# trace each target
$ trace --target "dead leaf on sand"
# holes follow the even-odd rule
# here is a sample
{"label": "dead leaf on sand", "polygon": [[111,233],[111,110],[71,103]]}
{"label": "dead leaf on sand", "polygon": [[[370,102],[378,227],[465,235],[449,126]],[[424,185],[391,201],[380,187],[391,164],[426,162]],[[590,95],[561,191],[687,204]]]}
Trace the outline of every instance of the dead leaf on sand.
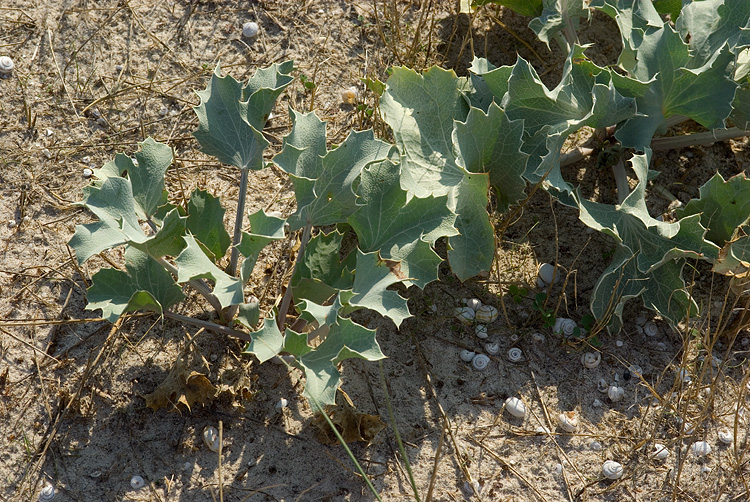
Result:
{"label": "dead leaf on sand", "polygon": [[[347,404],[332,406],[326,407],[326,413],[338,431],[346,442],[364,441],[370,443],[385,426],[378,415],[370,415],[358,412]],[[316,437],[322,444],[335,444],[339,441],[322,414],[318,414],[312,422],[313,426],[317,428]]]}
{"label": "dead leaf on sand", "polygon": [[189,369],[188,356],[183,356],[177,360],[164,381],[151,393],[143,396],[146,402],[146,406],[155,410],[164,407],[174,408],[178,410],[184,408],[191,412],[191,407],[197,403],[204,406],[213,400],[216,393],[216,389],[204,374]]}

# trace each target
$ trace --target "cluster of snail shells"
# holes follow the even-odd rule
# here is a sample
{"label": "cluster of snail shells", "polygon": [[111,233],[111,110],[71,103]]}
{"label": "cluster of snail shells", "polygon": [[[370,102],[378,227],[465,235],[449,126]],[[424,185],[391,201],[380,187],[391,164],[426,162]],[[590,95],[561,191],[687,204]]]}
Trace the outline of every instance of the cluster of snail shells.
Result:
{"label": "cluster of snail shells", "polygon": [[471,363],[473,368],[479,371],[483,371],[489,366],[490,360],[489,356],[480,353],[476,353],[472,351],[467,349],[463,349],[460,353],[460,357],[464,362]]}

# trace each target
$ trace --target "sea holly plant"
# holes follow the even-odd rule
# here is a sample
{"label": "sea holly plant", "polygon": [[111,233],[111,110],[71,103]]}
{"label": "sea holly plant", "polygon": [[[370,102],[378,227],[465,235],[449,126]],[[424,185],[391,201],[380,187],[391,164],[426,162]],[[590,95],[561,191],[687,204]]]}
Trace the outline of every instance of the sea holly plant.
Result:
{"label": "sea holly plant", "polygon": [[[124,270],[99,269],[88,292],[90,309],[102,308],[103,316],[112,321],[127,312],[146,309],[249,341],[244,351],[264,362],[281,354],[306,376],[306,392],[317,405],[333,404],[340,380],[339,363],[347,358],[383,359],[374,330],[359,324],[354,311],[368,309],[400,326],[411,314],[399,290],[435,282],[443,258],[435,249],[439,240],[447,243],[447,262],[462,282],[491,268],[497,239],[488,211],[504,212],[524,197],[526,183],[539,184],[565,204],[579,209],[581,221],[616,241],[611,263],[594,288],[590,307],[600,326],[618,330],[625,301],[634,297],[675,324],[698,310],[681,273],[689,259],[708,260],[716,272],[746,279],[750,265],[750,187],[745,177],[711,179],[671,223],[650,216],[646,203],[650,184],[659,174],[649,168],[653,150],[706,143],[747,134],[750,5],[742,0],[687,2],[673,27],[648,0],[593,0],[590,4],[616,19],[624,46],[617,68],[597,66],[575,40],[575,23],[588,16],[585,2],[546,0],[532,4],[539,35],[546,41],[564,36],[569,49],[559,84],[549,90],[530,63],[519,57],[514,65],[495,67],[487,60],[475,59],[466,78],[436,67],[421,73],[405,67],[394,67],[384,87],[378,87],[380,113],[392,132],[393,143],[376,138],[372,130],[351,132],[342,143],[329,147],[325,123],[314,114],[289,110],[293,126],[273,161],[293,182],[297,209],[285,219],[259,211],[244,219],[248,172],[266,168],[263,128],[276,100],[292,81],[293,63],[285,62],[260,70],[243,85],[217,68],[195,109],[200,124],[194,134],[205,153],[239,169],[240,187],[234,229],[225,230],[223,204],[209,193],[195,189],[185,203],[175,204],[163,180],[172,160],[171,148],[147,138],[133,158],[120,154],[96,172],[80,203],[92,212],[97,221],[79,226],[70,242],[80,263],[111,248],[124,247]],[[301,234],[292,274],[278,308],[262,317],[258,303],[245,301],[259,254],[269,243],[288,238],[288,232]],[[594,152],[612,169],[620,190],[618,205],[586,200],[560,168]],[[190,320],[171,311],[184,297],[186,284],[205,297],[217,314],[217,321]],[[688,117],[711,131],[669,138],[655,137]],[[584,128],[595,130],[591,140],[565,155],[560,152],[566,140]],[[637,177],[632,190],[627,179],[627,161]]]}

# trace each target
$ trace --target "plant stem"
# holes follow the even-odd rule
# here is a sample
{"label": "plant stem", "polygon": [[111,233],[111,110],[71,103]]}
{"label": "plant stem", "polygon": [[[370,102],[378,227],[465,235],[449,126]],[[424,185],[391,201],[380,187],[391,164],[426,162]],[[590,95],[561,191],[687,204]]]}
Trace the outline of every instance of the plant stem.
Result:
{"label": "plant stem", "polygon": [[621,204],[629,194],[630,190],[628,182],[625,167],[621,157],[612,167],[615,179],[618,195],[618,200],[620,204]]}
{"label": "plant stem", "polygon": [[[194,279],[188,282],[188,283],[205,298],[218,313],[221,313],[222,307],[219,301],[213,293],[210,287],[201,279]],[[179,275],[178,269],[162,257],[160,257],[155,260],[164,267],[164,268],[175,276]]]}
{"label": "plant stem", "polygon": [[238,246],[240,242],[245,210],[247,188],[248,176],[248,168],[242,168],[241,173],[240,186],[234,232],[232,245],[232,249],[229,267],[227,273],[232,276],[236,276],[237,265],[239,257],[239,253]]}
{"label": "plant stem", "polygon": [[[292,288],[290,283],[286,290],[279,309],[279,315],[277,321],[278,328],[283,332],[287,314],[292,298]],[[300,245],[292,274],[293,277],[298,265],[300,258],[304,256],[306,245],[310,238],[312,228],[312,224],[308,223],[304,229]]]}
{"label": "plant stem", "polygon": [[252,337],[250,334],[215,323],[181,315],[170,311],[163,311],[164,316],[181,322],[194,325],[221,334],[237,338],[248,342],[252,342]]}
{"label": "plant stem", "polygon": [[709,145],[713,143],[730,139],[742,137],[750,135],[750,131],[734,127],[727,129],[716,129],[704,132],[678,136],[657,138],[652,140],[651,145],[652,151],[681,148],[692,146],[705,145]]}

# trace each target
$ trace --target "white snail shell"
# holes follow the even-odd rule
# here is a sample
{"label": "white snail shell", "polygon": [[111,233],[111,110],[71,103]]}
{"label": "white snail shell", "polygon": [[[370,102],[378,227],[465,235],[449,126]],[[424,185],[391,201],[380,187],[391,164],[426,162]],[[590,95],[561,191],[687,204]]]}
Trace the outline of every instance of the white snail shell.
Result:
{"label": "white snail shell", "polygon": [[356,104],[358,97],[358,91],[356,87],[350,87],[350,88],[343,90],[341,94],[342,102],[345,104]]}
{"label": "white snail shell", "polygon": [[[560,278],[559,273],[555,274],[555,266],[548,263],[544,263],[540,265],[538,272],[538,279],[542,281],[545,287],[553,283],[553,276],[555,283],[559,282]],[[539,285],[539,281],[537,281],[537,285]]]}
{"label": "white snail shell", "polygon": [[490,342],[485,344],[485,351],[490,355],[497,355],[500,351],[500,347],[499,343],[495,342]]}
{"label": "white snail shell", "polygon": [[54,498],[55,494],[55,490],[54,486],[50,484],[46,484],[41,490],[38,498],[40,502],[50,501]]}
{"label": "white snail shell", "polygon": [[84,168],[82,172],[83,177],[86,178],[90,178],[93,174],[93,170],[89,168]]}
{"label": "white snail shell", "polygon": [[601,359],[601,354],[598,352],[588,352],[583,354],[581,358],[581,362],[584,367],[589,369],[593,369],[599,366]]}
{"label": "white snail shell", "polygon": [[242,29],[242,35],[248,38],[253,38],[257,36],[259,31],[259,26],[256,22],[247,22],[243,24]]}
{"label": "white snail shell", "polygon": [[577,327],[576,323],[572,319],[566,318],[556,318],[555,323],[553,328],[553,332],[557,334],[561,334],[567,337],[573,336],[575,328]]}
{"label": "white snail shell", "polygon": [[482,301],[476,298],[471,298],[473,299],[468,299],[466,302],[466,306],[473,309],[475,311],[477,311],[482,305]]}
{"label": "white snail shell", "polygon": [[640,378],[643,373],[643,369],[639,366],[634,364],[631,364],[628,368],[629,373],[630,373],[637,378]]}
{"label": "white snail shell", "polygon": [[513,416],[519,418],[524,418],[526,413],[526,409],[525,405],[522,400],[516,397],[510,397],[505,401],[504,408]]}
{"label": "white snail shell", "polygon": [[14,68],[14,62],[10,57],[6,56],[0,56],[0,75],[6,76],[10,76]]}
{"label": "white snail shell", "polygon": [[137,490],[138,490],[144,486],[145,486],[145,482],[144,480],[141,476],[137,475],[131,478],[130,483],[132,489]]}
{"label": "white snail shell", "polygon": [[657,325],[653,322],[650,321],[645,323],[643,327],[643,331],[646,336],[652,337],[658,335],[659,331],[659,329]]}
{"label": "white snail shell", "polygon": [[542,333],[538,332],[533,332],[531,336],[533,341],[537,342],[538,343],[544,343],[546,340],[545,336]]}
{"label": "white snail shell", "polygon": [[475,481],[466,481],[463,486],[463,490],[467,495],[479,494],[481,491],[481,486],[478,481],[474,480]]}
{"label": "white snail shell", "polygon": [[565,431],[570,433],[574,433],[577,429],[578,425],[578,414],[574,411],[570,411],[568,412],[564,412],[559,415],[559,419],[560,427]]}
{"label": "white snail shell", "polygon": [[220,448],[220,441],[218,431],[215,427],[211,426],[207,426],[203,432],[203,439],[205,444],[211,451],[218,452]]}
{"label": "white snail shell", "polygon": [[589,448],[594,451],[600,451],[604,448],[603,447],[599,441],[594,440],[589,443]]}
{"label": "white snail shell", "polygon": [[288,400],[284,398],[280,398],[278,402],[276,403],[275,408],[278,409],[283,409],[287,407],[288,405]]}
{"label": "white snail shell", "polygon": [[616,480],[623,476],[623,466],[619,463],[611,460],[604,461],[602,468],[602,474],[608,479]]}
{"label": "white snail shell", "polygon": [[460,357],[462,361],[467,362],[471,362],[475,356],[475,352],[471,351],[467,349],[462,349],[459,354]]}
{"label": "white snail shell", "polygon": [[690,448],[691,453],[695,456],[708,456],[711,452],[711,446],[707,442],[703,441],[699,441],[692,444]]}
{"label": "white snail shell", "polygon": [[666,459],[669,455],[669,451],[667,447],[660,443],[654,443],[654,449],[652,455],[657,460],[662,460]]}
{"label": "white snail shell", "polygon": [[602,393],[607,393],[609,388],[609,384],[607,382],[604,378],[601,378],[597,383],[597,390]]}
{"label": "white snail shell", "polygon": [[475,328],[475,333],[478,338],[483,339],[487,339],[488,337],[488,330],[486,325],[482,324],[477,324]]}
{"label": "white snail shell", "polygon": [[512,362],[520,362],[523,358],[523,354],[521,349],[516,347],[512,348],[508,351],[508,359]]}
{"label": "white snail shell", "polygon": [[492,322],[497,319],[498,315],[498,311],[496,307],[489,305],[481,305],[477,310],[475,315],[477,322],[484,323],[488,323]]}
{"label": "white snail shell", "polygon": [[474,310],[468,307],[456,307],[454,310],[454,314],[455,318],[461,322],[466,325],[470,325],[474,320],[476,314]]}
{"label": "white snail shell", "polygon": [[731,430],[727,428],[723,428],[718,431],[718,438],[720,442],[726,445],[732,444],[734,440],[734,436]]}
{"label": "white snail shell", "polygon": [[622,399],[624,395],[624,388],[613,385],[609,387],[607,394],[609,398],[612,402],[616,402]]}
{"label": "white snail shell", "polygon": [[489,356],[482,354],[476,354],[471,361],[471,363],[474,369],[481,371],[485,370],[488,366],[490,362]]}

